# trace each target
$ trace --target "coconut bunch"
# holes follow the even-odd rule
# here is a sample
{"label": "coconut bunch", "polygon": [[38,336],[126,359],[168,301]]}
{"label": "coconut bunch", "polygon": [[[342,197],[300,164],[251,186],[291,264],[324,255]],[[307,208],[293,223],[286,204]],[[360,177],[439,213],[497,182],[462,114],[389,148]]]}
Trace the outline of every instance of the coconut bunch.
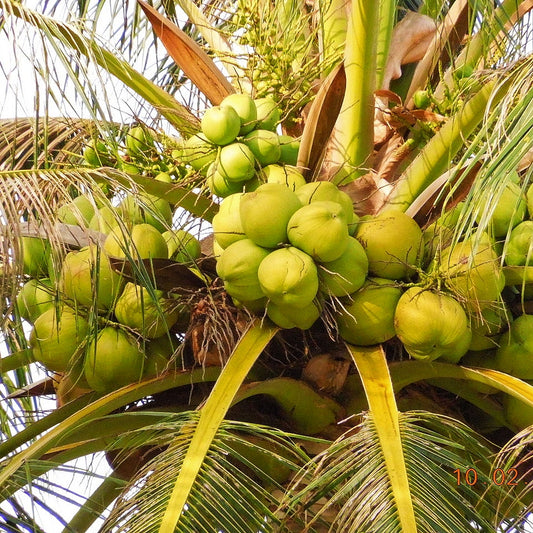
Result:
{"label": "coconut bunch", "polygon": [[[151,208],[150,213],[153,218],[137,219],[139,204],[122,202],[119,206],[118,216],[109,209],[109,217],[105,216],[104,208],[93,209],[90,227],[95,216],[99,219],[98,229],[105,235],[102,244],[92,242],[83,248],[69,251],[60,261],[56,256],[52,261],[52,250],[48,241],[30,237],[21,237],[21,251],[23,269],[26,279],[17,297],[18,314],[32,325],[29,342],[34,359],[50,371],[67,375],[69,380],[81,388],[107,392],[161,371],[168,365],[177,345],[176,333],[185,331],[189,321],[189,308],[183,301],[164,291],[134,283],[113,267],[111,259],[143,260],[168,259],[189,264],[200,257],[200,242],[188,231],[169,229],[164,213]],[[88,202],[73,201],[64,207],[65,216],[69,215],[85,229],[89,216],[81,217],[78,206],[93,205],[85,196],[77,196]],[[127,212],[125,205],[132,205],[135,211]],[[74,212],[67,212],[69,206]]]}
{"label": "coconut bunch", "polygon": [[266,179],[263,174],[270,165],[296,165],[299,142],[291,136],[277,134],[276,129],[280,121],[280,111],[275,102],[270,98],[253,99],[245,94],[231,94],[222,100],[220,105],[211,107],[206,110],[201,121],[201,131],[184,141],[182,149],[173,151],[173,156],[186,165],[205,176],[207,185],[212,194],[222,198],[238,192],[252,191]]}

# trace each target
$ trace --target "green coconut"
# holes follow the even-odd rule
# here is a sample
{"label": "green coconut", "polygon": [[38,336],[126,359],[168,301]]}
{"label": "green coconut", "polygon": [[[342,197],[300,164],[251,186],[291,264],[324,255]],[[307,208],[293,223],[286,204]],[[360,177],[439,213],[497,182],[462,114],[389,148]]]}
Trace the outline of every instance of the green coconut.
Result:
{"label": "green coconut", "polygon": [[304,206],[316,201],[332,201],[340,204],[343,208],[348,226],[353,224],[355,216],[353,208],[353,203],[349,195],[339,189],[336,185],[331,182],[322,181],[306,183],[296,189],[296,194]]}
{"label": "green coconut", "polygon": [[318,271],[321,289],[328,295],[340,297],[353,293],[363,286],[368,274],[368,259],[362,245],[354,237],[349,237],[347,247],[340,257],[333,261],[329,262],[324,262],[318,266]]}
{"label": "green coconut", "polygon": [[223,280],[226,291],[233,297],[240,301],[252,301],[265,297],[258,278],[258,270],[261,263],[269,254],[269,250],[256,245],[251,239],[243,239],[230,244],[224,251],[218,259],[216,267],[217,273]]}
{"label": "green coconut", "polygon": [[369,260],[369,271],[371,275],[384,278],[398,280],[408,278],[413,275],[420,263],[423,247],[423,240],[422,231],[416,222],[403,212],[389,211],[363,219],[359,223],[355,236],[364,247]]}
{"label": "green coconut", "polygon": [[455,299],[450,296],[417,287],[411,287],[401,297],[396,308],[394,319],[395,330],[398,337],[402,342],[407,352],[415,359],[430,361],[440,358],[450,362],[457,363],[469,348],[472,336],[467,315],[462,307]]}
{"label": "green coconut", "polygon": [[148,129],[141,126],[134,126],[128,130],[125,141],[127,154],[133,158],[145,158],[150,156],[151,152],[155,149],[154,140]]}
{"label": "green coconut", "polygon": [[263,292],[271,301],[281,307],[285,306],[302,308],[309,306],[316,296],[318,289],[318,274],[316,266],[312,258],[307,254],[295,247],[287,247],[273,251],[265,257],[259,266],[258,273],[259,282]]}
{"label": "green coconut", "polygon": [[96,339],[92,339],[88,345],[84,363],[85,378],[92,389],[102,393],[112,391],[137,381],[142,377],[144,354],[137,340],[123,330],[118,328],[109,326],[102,329],[98,334]]}
{"label": "green coconut", "polygon": [[236,94],[231,94],[225,97],[220,104],[221,108],[229,107],[235,110],[240,120],[240,128],[239,135],[245,135],[255,128],[257,121],[257,110],[255,102],[251,97],[245,94],[235,93]]}
{"label": "green coconut", "polygon": [[170,368],[175,368],[179,365],[179,361],[171,361],[175,352],[179,346],[177,339],[173,336],[164,335],[145,343],[145,357],[143,369],[143,377],[151,377],[161,374]]}
{"label": "green coconut", "polygon": [[[496,360],[496,348],[491,349],[474,351],[470,350],[462,357],[460,362],[461,366],[487,369],[498,370]],[[496,394],[500,390],[490,385],[475,381],[469,381],[468,385],[470,389],[474,390],[482,394]]]}
{"label": "green coconut", "polygon": [[497,194],[493,197],[482,196],[479,214],[475,220],[479,223],[483,222],[483,218],[487,212],[492,211],[488,223],[488,229],[494,237],[505,237],[510,229],[514,227],[524,219],[527,209],[527,200],[523,190],[517,181],[518,176],[515,170],[510,174],[504,176],[502,180],[505,184],[501,194]]}
{"label": "green coconut", "polygon": [[184,143],[183,147],[182,156],[183,162],[191,165],[193,169],[202,172],[206,171],[210,164],[214,162],[217,156],[217,148],[202,134],[195,134],[187,139]]}
{"label": "green coconut", "polygon": [[172,326],[177,322],[180,316],[180,307],[177,301],[173,299],[164,298],[164,293],[158,290],[150,291],[144,287],[131,283],[127,283],[121,295],[117,300],[114,311],[116,318],[119,323],[129,327],[141,333],[143,337],[151,339],[159,337],[167,333]]}
{"label": "green coconut", "polygon": [[269,301],[266,307],[267,316],[278,326],[284,329],[298,328],[302,330],[307,330],[319,319],[321,310],[315,300],[304,307],[296,307],[285,305],[278,305],[271,301]]}
{"label": "green coconut", "polygon": [[277,104],[272,98],[265,97],[254,100],[256,108],[256,128],[259,129],[274,131],[281,119],[281,111]]}
{"label": "green coconut", "polygon": [[533,380],[533,315],[524,314],[516,318],[511,324],[508,330],[501,335],[496,355],[496,365],[499,370],[525,380]]}
{"label": "green coconut", "polygon": [[477,313],[490,306],[497,304],[502,290],[505,285],[505,278],[501,267],[499,258],[487,234],[483,233],[478,237],[474,235],[467,239],[444,249],[440,255],[439,262],[435,265],[444,281],[447,288],[456,295],[470,312]]}
{"label": "green coconut", "polygon": [[25,236],[20,238],[20,245],[22,257],[23,273],[35,278],[41,277],[46,275],[48,270],[48,264],[50,256],[50,245],[48,241],[43,239],[32,237],[27,237]]}
{"label": "green coconut", "polygon": [[221,198],[225,198],[234,194],[243,192],[245,182],[232,182],[227,180],[218,170],[218,163],[215,161],[208,167],[206,175],[206,183],[211,193]]}
{"label": "green coconut", "polygon": [[239,142],[235,142],[221,148],[216,163],[216,169],[220,174],[224,178],[230,182],[242,182],[251,179],[255,173],[255,157],[253,153],[246,144]]}
{"label": "green coconut", "polygon": [[168,201],[151,195],[143,194],[136,195],[128,194],[119,204],[118,209],[123,219],[133,225],[145,223],[154,226],[160,233],[171,227],[173,214],[172,209]]}
{"label": "green coconut", "polygon": [[278,183],[286,186],[293,191],[295,191],[307,183],[303,175],[295,167],[288,165],[271,164],[264,167],[262,171],[265,180],[269,183]]}
{"label": "green coconut", "polygon": [[65,307],[58,309],[55,305],[39,316],[35,321],[34,326],[30,334],[29,344],[33,351],[33,356],[35,360],[43,364],[47,369],[57,372],[64,372],[75,365],[82,355],[84,342],[89,331],[89,325],[87,321],[71,309]]}
{"label": "green coconut", "polygon": [[367,346],[381,343],[395,337],[394,320],[394,313],[402,292],[401,288],[391,280],[379,278],[369,278],[359,290],[353,293],[338,311],[335,318],[340,336],[346,341],[354,345]]}
{"label": "green coconut", "polygon": [[[518,430],[522,430],[533,425],[533,407],[523,401],[508,394],[503,397],[503,414],[507,422],[514,428]],[[531,381],[528,384],[533,385]]]}
{"label": "green coconut", "polygon": [[281,151],[278,135],[272,131],[259,129],[250,132],[243,138],[242,142],[248,146],[261,166],[265,166],[276,163],[280,159]]}
{"label": "green coconut", "polygon": [[124,234],[120,228],[115,228],[107,237],[104,243],[104,249],[110,257],[124,258],[128,255],[136,259],[143,259],[168,258],[168,248],[164,238],[158,230],[149,224],[140,224],[133,226],[131,231],[131,235]]}
{"label": "green coconut", "polygon": [[201,121],[201,128],[202,132],[207,139],[213,143],[221,146],[226,145],[234,141],[238,134],[241,126],[239,116],[233,108],[229,107],[214,106],[206,110]]}
{"label": "green coconut", "polygon": [[297,139],[288,135],[280,135],[279,140],[281,153],[280,154],[279,163],[295,166],[297,165],[298,153],[300,145],[300,141]]}
{"label": "green coconut", "polygon": [[512,320],[512,316],[506,308],[502,307],[488,308],[483,310],[481,314],[475,314],[471,316],[471,322],[472,338],[469,350],[473,351],[488,350],[497,348],[499,344],[499,339],[502,331],[507,328]]}
{"label": "green coconut", "polygon": [[322,262],[330,262],[339,258],[347,248],[349,240],[348,226],[342,206],[336,202],[326,201],[308,203],[293,214],[288,223],[287,228],[288,238],[292,245],[307,253],[317,261]]}
{"label": "green coconut", "polygon": [[513,229],[511,233],[505,249],[505,254],[504,259],[506,264],[512,266],[530,266],[533,262],[533,221],[529,220],[520,223]]}
{"label": "green coconut", "polygon": [[47,310],[54,307],[56,299],[52,284],[48,278],[42,279],[31,279],[25,283],[17,295],[16,300],[18,310],[21,317],[32,323],[42,314]]}
{"label": "green coconut", "polygon": [[168,258],[178,262],[189,262],[199,259],[201,255],[201,246],[199,240],[189,232],[184,230],[168,230],[170,231],[163,232],[162,235],[167,245],[168,251]]}
{"label": "green coconut", "polygon": [[223,248],[227,248],[231,244],[246,237],[241,221],[240,210],[240,201],[243,193],[237,193],[224,198],[219,207],[218,213],[213,218],[212,223],[215,241]]}
{"label": "green coconut", "polygon": [[105,234],[109,234],[109,233],[114,227],[118,226],[117,216],[114,212],[112,208],[108,206],[103,206],[95,212],[94,216],[91,219],[88,228]]}
{"label": "green coconut", "polygon": [[66,224],[77,225],[84,227],[88,226],[95,213],[95,206],[87,196],[81,195],[64,204],[58,208],[56,213],[59,221]]}
{"label": "green coconut", "polygon": [[108,256],[103,250],[98,249],[95,244],[81,249],[68,253],[63,262],[60,277],[60,287],[65,295],[80,305],[89,307],[93,305],[100,310],[108,310],[112,308],[124,285],[122,276],[112,269]]}
{"label": "green coconut", "polygon": [[258,245],[267,248],[274,248],[280,244],[288,242],[287,231],[287,225],[292,215],[302,206],[295,193],[283,185],[276,183],[267,183],[260,186],[254,191],[243,195],[240,201],[240,214],[242,226],[246,235]]}

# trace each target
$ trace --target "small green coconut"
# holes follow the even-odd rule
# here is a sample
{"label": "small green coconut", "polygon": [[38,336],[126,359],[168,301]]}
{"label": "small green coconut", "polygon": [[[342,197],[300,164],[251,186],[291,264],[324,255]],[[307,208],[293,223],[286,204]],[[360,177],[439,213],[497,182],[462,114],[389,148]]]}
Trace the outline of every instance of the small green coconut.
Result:
{"label": "small green coconut", "polygon": [[140,380],[142,376],[144,358],[144,354],[138,341],[122,329],[109,326],[102,329],[98,334],[96,339],[92,339],[88,345],[84,363],[84,372],[86,380],[93,390],[103,393],[112,391]]}
{"label": "small green coconut", "polygon": [[240,214],[242,226],[246,235],[258,245],[267,248],[274,248],[280,244],[288,242],[287,231],[287,225],[291,216],[302,206],[296,194],[280,183],[267,183],[260,186],[254,191],[243,195],[240,201]]}
{"label": "small green coconut", "polygon": [[48,271],[48,264],[51,252],[50,243],[46,240],[34,237],[27,237],[25,236],[20,238],[20,249],[22,257],[23,272],[28,275],[35,278],[42,277],[46,275]]}
{"label": "small green coconut", "polygon": [[288,238],[292,245],[307,253],[317,261],[322,262],[330,262],[339,258],[347,248],[349,240],[348,226],[342,206],[336,202],[326,201],[308,203],[293,214],[288,223],[287,228]]}
{"label": "small green coconut", "polygon": [[104,243],[104,249],[110,257],[124,258],[129,255],[135,259],[143,259],[168,258],[168,248],[164,238],[158,230],[149,224],[140,224],[133,226],[131,231],[131,235],[124,234],[120,228],[115,228],[107,237]]}
{"label": "small green coconut", "polygon": [[524,221],[517,225],[512,231],[506,246],[504,259],[506,264],[512,266],[530,266],[533,262],[533,221],[529,220],[528,221]]}
{"label": "small green coconut", "polygon": [[91,220],[95,213],[95,206],[87,196],[81,195],[64,204],[57,209],[57,217],[59,221],[66,224],[77,225],[87,228]]}
{"label": "small green coconut", "polygon": [[262,169],[263,176],[267,183],[278,183],[287,186],[290,190],[295,191],[307,183],[303,175],[295,167],[288,165],[270,164]]}
{"label": "small green coconut", "polygon": [[445,294],[423,289],[419,287],[412,287],[402,295],[395,310],[394,323],[396,334],[403,344],[407,352],[415,359],[431,361],[439,358],[454,363],[458,362],[469,348],[472,336],[467,315],[461,305],[453,298]]}
{"label": "small green coconut", "polygon": [[508,330],[501,335],[496,355],[496,368],[515,377],[525,380],[533,380],[533,315],[524,314],[516,318],[511,324]]}
{"label": "small green coconut", "polygon": [[422,231],[416,222],[403,212],[389,211],[363,219],[359,223],[355,236],[364,247],[369,260],[369,272],[374,276],[399,280],[407,278],[413,275],[420,263],[423,249],[423,240]]}
{"label": "small green coconut", "polygon": [[219,211],[213,218],[212,223],[215,241],[223,248],[227,248],[231,244],[246,237],[241,221],[240,210],[240,201],[243,193],[237,193],[224,198],[219,207]]}
{"label": "small green coconut", "polygon": [[235,110],[240,120],[240,128],[239,135],[245,135],[255,128],[257,121],[257,110],[255,102],[249,95],[238,93],[232,94],[225,97],[220,104],[221,108],[229,107]]}
{"label": "small green coconut", "polygon": [[401,288],[393,281],[380,278],[368,278],[361,289],[353,293],[336,314],[336,320],[340,336],[346,341],[354,345],[367,346],[381,343],[395,337],[394,320],[394,313],[402,292]]}
{"label": "small green coconut", "polygon": [[311,304],[316,296],[319,287],[317,269],[312,257],[295,247],[288,247],[276,250],[267,255],[259,265],[258,274],[259,282],[264,294],[273,302],[281,307],[286,305],[290,307],[305,307]]}
{"label": "small green coconut", "polygon": [[278,305],[271,301],[266,306],[267,316],[278,326],[284,329],[298,328],[302,330],[307,330],[318,320],[321,311],[319,305],[314,301],[304,307],[294,307],[286,305]]}
{"label": "small green coconut", "polygon": [[256,128],[265,130],[274,131],[281,119],[281,112],[279,107],[273,99],[268,97],[265,97],[254,100],[256,108]]}
{"label": "small green coconut", "polygon": [[32,323],[42,314],[47,310],[54,307],[56,299],[54,290],[51,281],[47,278],[41,279],[31,279],[25,283],[17,295],[16,300],[19,313],[21,317]]}
{"label": "small green coconut", "polygon": [[201,254],[201,246],[199,240],[189,232],[184,230],[168,230],[170,231],[163,232],[162,235],[167,245],[168,251],[168,258],[178,262],[189,262],[199,259]]}
{"label": "small green coconut", "polygon": [[218,259],[217,264],[217,273],[223,280],[226,291],[234,298],[240,301],[252,301],[265,297],[258,278],[258,270],[262,261],[269,255],[270,251],[257,245],[251,239],[242,239],[231,244],[226,248]]}
{"label": "small green coconut", "polygon": [[201,128],[202,132],[207,139],[214,144],[223,146],[233,142],[239,133],[240,127],[240,119],[237,113],[233,108],[229,107],[214,106],[206,110],[201,121]]}
{"label": "small green coconut", "polygon": [[252,178],[255,173],[255,157],[253,153],[246,144],[239,142],[235,142],[225,146],[220,151],[216,163],[216,169],[220,174],[224,178],[230,182],[243,182]]}
{"label": "small green coconut", "polygon": [[354,237],[349,237],[346,249],[338,259],[330,262],[324,262],[318,265],[318,269],[320,284],[322,291],[328,295],[339,297],[346,296],[356,291],[363,286],[368,274],[368,259],[362,245]]}
{"label": "small green coconut", "polygon": [[184,142],[182,154],[183,163],[188,163],[193,169],[202,172],[206,172],[210,164],[214,162],[217,156],[217,149],[201,132],[190,137]]}
{"label": "small green coconut", "polygon": [[298,153],[300,145],[300,141],[293,137],[286,135],[280,135],[279,140],[281,152],[280,154],[279,163],[295,166],[297,165]]}
{"label": "small green coconut", "polygon": [[260,129],[256,129],[247,134],[242,140],[250,149],[261,166],[265,166],[276,163],[280,159],[281,151],[278,135],[271,131]]}

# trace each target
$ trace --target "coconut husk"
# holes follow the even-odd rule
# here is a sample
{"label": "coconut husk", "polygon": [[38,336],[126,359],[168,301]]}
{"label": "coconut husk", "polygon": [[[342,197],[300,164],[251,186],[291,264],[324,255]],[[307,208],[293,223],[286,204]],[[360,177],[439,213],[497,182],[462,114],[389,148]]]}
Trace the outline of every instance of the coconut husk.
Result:
{"label": "coconut husk", "polygon": [[338,394],[344,385],[350,368],[350,361],[341,355],[336,355],[329,353],[324,353],[315,356],[310,359],[302,372],[302,379],[314,387],[318,391],[330,395],[334,395]]}

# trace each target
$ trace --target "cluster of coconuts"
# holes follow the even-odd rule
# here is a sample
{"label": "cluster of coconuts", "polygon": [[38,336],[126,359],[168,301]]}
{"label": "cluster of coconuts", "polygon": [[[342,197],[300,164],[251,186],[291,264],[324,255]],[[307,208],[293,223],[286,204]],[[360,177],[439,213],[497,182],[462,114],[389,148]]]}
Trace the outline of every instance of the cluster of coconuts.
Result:
{"label": "cluster of coconuts", "polygon": [[159,210],[156,201],[140,203],[127,195],[120,204],[118,217],[110,208],[97,206],[85,196],[80,196],[61,207],[61,219],[95,229],[107,235],[102,246],[94,243],[81,249],[68,252],[62,259],[53,259],[49,241],[31,237],[22,237],[20,249],[24,274],[30,278],[24,283],[17,297],[18,314],[32,325],[29,342],[35,360],[51,371],[69,374],[78,387],[106,392],[162,371],[175,351],[176,332],[184,331],[189,321],[189,310],[182,301],[157,289],[150,289],[128,281],[111,266],[110,257],[135,259],[168,258],[182,262],[192,262],[200,256],[200,243],[190,232],[172,229],[164,210]]}
{"label": "cluster of coconuts", "polygon": [[254,99],[245,94],[232,94],[223,99],[220,105],[211,107],[206,110],[201,121],[201,132],[189,137],[183,144],[182,149],[174,152],[174,156],[205,175],[207,185],[211,193],[222,198],[238,192],[254,190],[263,180],[261,170],[271,165],[295,165],[300,141],[288,135],[277,135],[276,129],[280,120],[280,111],[275,102],[269,98]]}

